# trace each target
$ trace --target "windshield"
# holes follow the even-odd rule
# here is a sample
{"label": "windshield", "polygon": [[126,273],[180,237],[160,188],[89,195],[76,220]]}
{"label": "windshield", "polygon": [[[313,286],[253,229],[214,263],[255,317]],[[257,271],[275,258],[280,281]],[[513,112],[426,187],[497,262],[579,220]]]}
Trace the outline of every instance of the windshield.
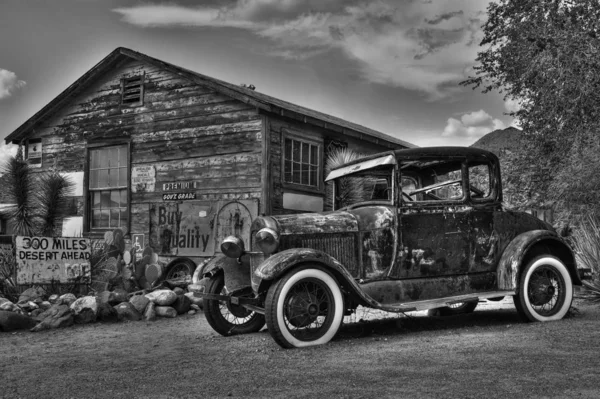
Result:
{"label": "windshield", "polygon": [[382,168],[372,169],[340,177],[334,180],[335,205],[335,209],[343,208],[366,202],[393,202],[393,167],[387,166]]}

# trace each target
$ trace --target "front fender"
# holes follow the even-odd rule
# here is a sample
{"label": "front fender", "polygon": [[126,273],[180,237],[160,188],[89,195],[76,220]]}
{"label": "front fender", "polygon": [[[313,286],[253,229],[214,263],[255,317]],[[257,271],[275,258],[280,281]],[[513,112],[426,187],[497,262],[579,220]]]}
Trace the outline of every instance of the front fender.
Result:
{"label": "front fender", "polygon": [[268,282],[278,278],[297,265],[305,263],[315,263],[332,272],[338,278],[338,282],[344,285],[358,296],[362,300],[363,304],[372,307],[376,307],[381,305],[365,293],[356,282],[353,277],[338,260],[324,252],[318,250],[306,248],[295,248],[282,251],[272,255],[257,267],[254,273],[256,278],[252,279],[252,289],[257,293],[264,291]]}
{"label": "front fender", "polygon": [[542,242],[547,243],[552,250],[552,254],[563,253],[568,253],[572,260],[565,262],[576,285],[579,280],[576,271],[572,253],[570,249],[560,238],[555,232],[547,230],[531,230],[523,233],[515,237],[508,245],[503,252],[498,265],[497,274],[498,288],[501,290],[516,290],[518,287],[518,283],[520,268],[529,250],[535,245]]}

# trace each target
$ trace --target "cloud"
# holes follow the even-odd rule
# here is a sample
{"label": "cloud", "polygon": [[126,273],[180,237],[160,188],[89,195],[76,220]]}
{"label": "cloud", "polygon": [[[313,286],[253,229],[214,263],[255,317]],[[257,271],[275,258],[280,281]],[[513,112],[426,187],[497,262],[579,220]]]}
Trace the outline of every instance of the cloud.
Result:
{"label": "cloud", "polygon": [[16,90],[20,89],[26,85],[26,82],[18,79],[16,73],[0,68],[0,99],[2,99],[11,96]]}
{"label": "cloud", "polygon": [[518,100],[514,99],[506,99],[504,102],[504,107],[507,112],[511,113],[519,111],[521,107]]}
{"label": "cloud", "polygon": [[14,156],[17,152],[18,146],[14,144],[8,144],[8,145],[4,143],[3,139],[0,145],[0,167],[2,167],[10,156]]}
{"label": "cloud", "polygon": [[437,2],[381,0],[230,0],[201,6],[184,5],[181,0],[176,4],[141,4],[136,6],[117,8],[112,11],[121,15],[124,22],[143,27],[172,27],[183,26],[244,29],[273,43],[271,55],[293,59],[309,58],[333,50],[341,51],[350,61],[358,65],[365,80],[425,93],[430,100],[448,97],[458,90],[457,83],[467,77],[464,73],[474,62],[477,51],[476,43],[481,36],[481,16],[488,1],[455,0],[451,2]]}
{"label": "cloud", "polygon": [[480,110],[469,113],[463,114],[459,120],[455,118],[449,118],[442,134],[443,137],[477,138],[481,137],[494,130],[507,128],[501,120],[492,118],[488,113],[483,110]]}

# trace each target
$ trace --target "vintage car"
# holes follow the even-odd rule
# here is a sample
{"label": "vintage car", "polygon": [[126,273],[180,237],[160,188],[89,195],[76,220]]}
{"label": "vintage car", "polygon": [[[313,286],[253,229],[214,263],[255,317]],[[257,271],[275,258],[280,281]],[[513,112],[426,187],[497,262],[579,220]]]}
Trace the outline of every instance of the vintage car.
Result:
{"label": "vintage car", "polygon": [[526,213],[503,209],[499,160],[486,150],[456,147],[402,149],[365,157],[331,171],[325,180],[332,185],[333,211],[275,216],[261,216],[253,221],[251,248],[245,248],[239,236],[226,237],[221,245],[222,254],[207,263],[191,288],[204,299],[205,316],[215,331],[225,336],[259,331],[266,323],[270,334],[279,345],[286,348],[325,344],[335,336],[345,316],[353,313],[359,305],[391,312],[407,312],[438,308],[444,314],[473,311],[481,299],[498,300],[511,295],[518,313],[525,321],[548,321],[561,319],[571,307],[574,285],[582,284],[572,251],[550,225]]}

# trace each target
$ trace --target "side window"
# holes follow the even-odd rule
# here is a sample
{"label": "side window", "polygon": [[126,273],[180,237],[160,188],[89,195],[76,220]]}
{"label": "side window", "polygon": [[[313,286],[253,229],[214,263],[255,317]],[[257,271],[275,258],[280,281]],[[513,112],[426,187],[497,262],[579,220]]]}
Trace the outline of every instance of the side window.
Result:
{"label": "side window", "polygon": [[470,187],[471,197],[474,201],[483,200],[490,198],[492,191],[490,181],[490,168],[488,164],[483,164],[479,165],[469,165],[469,183]]}
{"label": "side window", "polygon": [[129,218],[128,184],[129,154],[128,144],[95,148],[89,150],[88,190],[89,196],[89,220],[91,229],[108,229],[128,226]]}
{"label": "side window", "polygon": [[288,136],[284,136],[283,145],[283,184],[293,185],[300,189],[305,188],[321,190],[322,186],[322,155],[321,157],[322,144],[315,141],[311,141]]}

